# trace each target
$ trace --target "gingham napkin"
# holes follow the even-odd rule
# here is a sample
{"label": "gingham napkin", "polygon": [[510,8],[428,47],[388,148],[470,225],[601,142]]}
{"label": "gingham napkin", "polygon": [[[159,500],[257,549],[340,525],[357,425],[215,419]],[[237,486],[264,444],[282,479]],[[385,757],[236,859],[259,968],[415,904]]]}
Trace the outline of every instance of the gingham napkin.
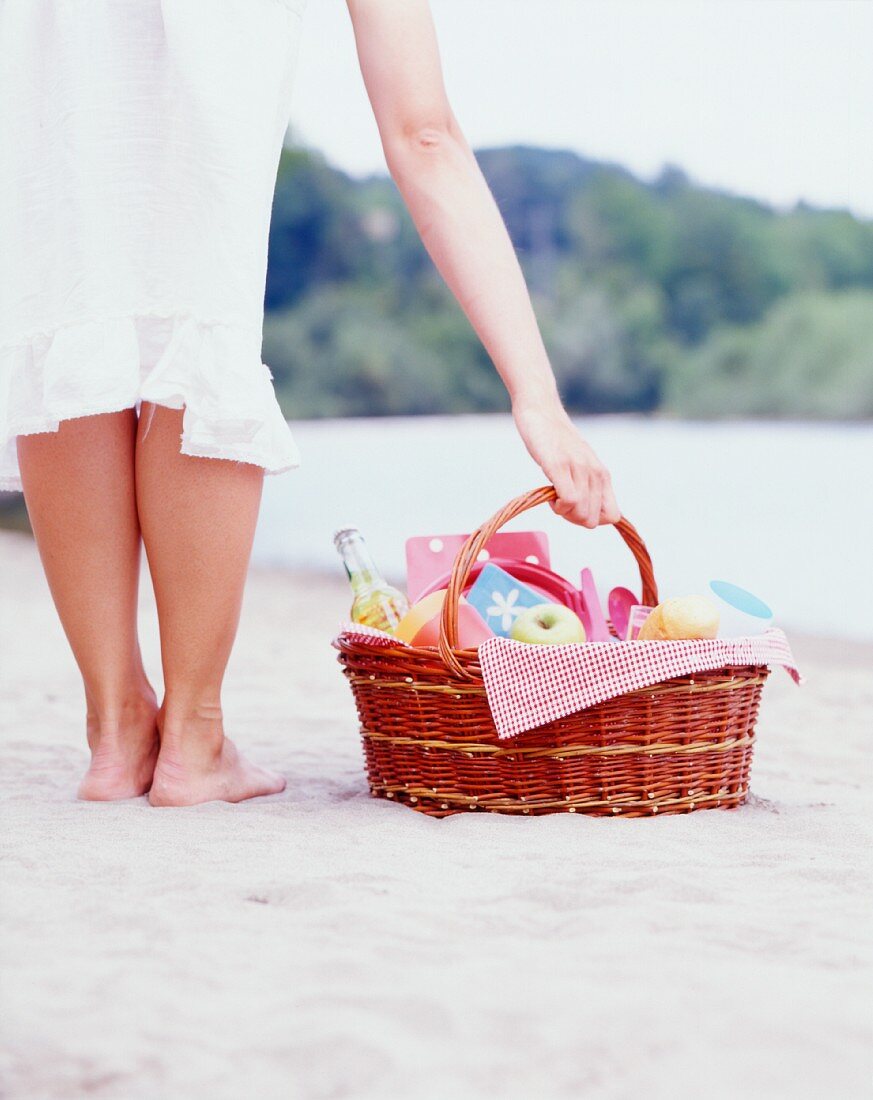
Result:
{"label": "gingham napkin", "polygon": [[667,641],[596,642],[562,645],[534,645],[497,637],[487,639],[479,648],[479,658],[489,704],[499,737],[508,737],[621,694],[682,675],[733,665],[782,665],[798,685],[803,682],[783,630],[770,628],[760,636],[726,639]]}
{"label": "gingham napkin", "polygon": [[[497,636],[482,642],[478,652],[487,697],[499,738],[506,738],[615,696],[682,675],[733,665],[782,665],[797,684],[805,682],[796,665],[784,631],[772,627],[759,636],[726,639],[669,641],[595,642],[561,645],[532,645]],[[361,641],[380,646],[405,646],[391,635],[359,624],[345,623],[341,631]]]}

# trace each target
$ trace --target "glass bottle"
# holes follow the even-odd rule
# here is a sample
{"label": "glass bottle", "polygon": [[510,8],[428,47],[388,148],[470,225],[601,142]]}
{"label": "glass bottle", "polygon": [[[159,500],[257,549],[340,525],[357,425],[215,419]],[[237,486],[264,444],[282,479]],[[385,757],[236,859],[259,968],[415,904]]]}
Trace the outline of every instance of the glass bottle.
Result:
{"label": "glass bottle", "polygon": [[334,544],[345,566],[354,595],[351,611],[352,621],[392,633],[409,608],[408,600],[401,591],[387,582],[376,566],[358,528],[349,527],[338,530],[334,536]]}

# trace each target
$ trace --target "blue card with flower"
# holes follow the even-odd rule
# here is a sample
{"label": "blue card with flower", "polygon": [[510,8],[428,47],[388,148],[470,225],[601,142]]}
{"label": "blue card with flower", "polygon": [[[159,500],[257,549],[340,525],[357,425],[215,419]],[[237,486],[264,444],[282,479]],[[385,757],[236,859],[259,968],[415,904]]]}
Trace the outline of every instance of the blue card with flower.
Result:
{"label": "blue card with flower", "polygon": [[466,598],[496,635],[508,637],[514,621],[524,609],[550,601],[539,592],[518,581],[503,569],[489,562],[484,567],[467,594]]}

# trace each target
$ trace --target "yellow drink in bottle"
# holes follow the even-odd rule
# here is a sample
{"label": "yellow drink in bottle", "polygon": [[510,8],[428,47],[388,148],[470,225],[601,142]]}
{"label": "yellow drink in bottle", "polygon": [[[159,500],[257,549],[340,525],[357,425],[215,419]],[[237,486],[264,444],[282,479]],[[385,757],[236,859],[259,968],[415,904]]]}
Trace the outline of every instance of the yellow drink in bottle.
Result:
{"label": "yellow drink in bottle", "polygon": [[350,616],[353,621],[392,633],[409,608],[408,600],[401,591],[387,582],[376,566],[359,530],[355,528],[343,528],[334,534],[334,544],[345,566],[354,595]]}

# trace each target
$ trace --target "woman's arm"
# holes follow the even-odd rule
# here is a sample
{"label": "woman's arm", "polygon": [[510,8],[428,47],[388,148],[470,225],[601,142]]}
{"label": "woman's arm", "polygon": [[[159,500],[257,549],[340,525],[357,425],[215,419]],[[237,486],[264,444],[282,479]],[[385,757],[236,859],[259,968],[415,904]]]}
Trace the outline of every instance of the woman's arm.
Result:
{"label": "woman's arm", "polygon": [[563,408],[519,262],[498,208],[446,97],[435,30],[427,0],[348,0],[362,75],[377,123],[389,171],[398,188],[430,256],[488,352],[509,392],[515,422],[528,451],[558,492],[554,510],[574,522],[589,527],[618,521],[619,515],[608,472],[576,430]]}

